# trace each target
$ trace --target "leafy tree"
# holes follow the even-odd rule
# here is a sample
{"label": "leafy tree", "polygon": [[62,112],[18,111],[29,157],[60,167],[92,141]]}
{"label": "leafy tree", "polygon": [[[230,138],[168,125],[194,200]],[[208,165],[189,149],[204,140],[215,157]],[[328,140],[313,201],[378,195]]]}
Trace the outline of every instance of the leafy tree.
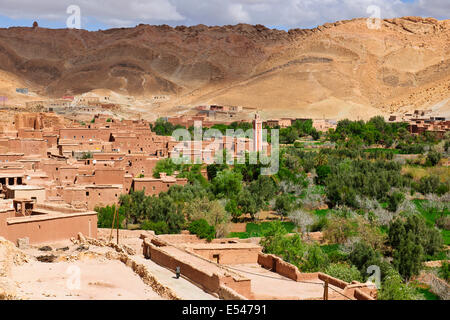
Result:
{"label": "leafy tree", "polygon": [[226,236],[229,224],[231,220],[231,216],[217,200],[212,200],[212,201],[207,198],[203,198],[196,201],[190,202],[186,204],[184,211],[188,219],[192,221],[204,219],[211,225],[215,228],[216,234],[217,237],[221,237]]}
{"label": "leafy tree", "polygon": [[216,231],[213,225],[211,227],[205,219],[200,219],[191,222],[188,229],[191,234],[196,234],[199,238],[203,239],[207,239],[208,243],[209,242],[215,237]]}
{"label": "leafy tree", "polygon": [[128,194],[122,194],[119,199],[119,202],[125,213],[126,223],[132,223],[134,224],[139,223],[146,219],[146,212],[147,208],[148,200],[145,195],[145,191],[137,191],[135,192],[133,191]]}
{"label": "leafy tree", "polygon": [[450,263],[446,262],[448,261],[443,261],[441,266],[439,270],[439,276],[444,279],[448,282],[450,279]]}
{"label": "leafy tree", "polygon": [[409,231],[406,238],[401,239],[399,244],[394,252],[394,258],[393,263],[399,272],[405,279],[409,279],[412,275],[418,275],[421,268],[422,263],[423,259],[423,249],[421,245],[415,242],[416,238],[412,231]]}
{"label": "leafy tree", "polygon": [[287,216],[294,208],[293,202],[291,198],[288,194],[281,194],[276,198],[275,205],[275,209],[280,215]]}
{"label": "leafy tree", "polygon": [[[439,231],[433,227],[427,225],[424,218],[416,214],[407,217],[406,219],[402,218],[398,218],[391,222],[388,232],[388,241],[392,248],[397,249],[401,246],[401,241],[409,237],[413,237],[412,242],[413,242],[419,245],[424,249],[424,253],[428,255],[434,255],[440,251],[443,242],[442,237]],[[406,243],[402,246],[405,247]]]}
{"label": "leafy tree", "polygon": [[218,173],[216,177],[212,181],[212,187],[216,196],[219,198],[223,198],[227,196],[231,196],[236,195],[242,190],[242,174],[228,170],[226,170]]}
{"label": "leafy tree", "polygon": [[327,226],[324,232],[324,238],[332,243],[338,243],[342,244],[346,242],[348,238],[356,234],[357,230],[357,224],[349,218],[343,217],[334,216],[328,220]]}
{"label": "leafy tree", "polygon": [[325,181],[329,174],[331,174],[331,167],[327,165],[321,165],[316,168],[316,172],[317,176],[316,179],[316,183],[320,185],[325,185]]}
{"label": "leafy tree", "polygon": [[429,151],[426,159],[426,164],[429,166],[436,166],[439,162],[440,161],[442,156],[441,153],[438,152],[434,150],[430,150],[432,151]]}
{"label": "leafy tree", "polygon": [[443,194],[447,192],[448,192],[448,185],[444,184],[441,184],[440,181],[439,177],[435,175],[429,175],[431,176],[426,176],[421,178],[416,188],[417,191],[423,194]]}
{"label": "leafy tree", "polygon": [[217,164],[215,163],[207,166],[207,170],[208,180],[212,180],[216,177],[218,172],[228,169],[228,165],[225,163],[221,164]]}
{"label": "leafy tree", "polygon": [[238,194],[237,198],[237,202],[238,206],[242,213],[247,213],[251,215],[253,219],[255,215],[258,212],[259,208],[256,200],[253,194],[246,188]]}
{"label": "leafy tree", "polygon": [[266,201],[271,200],[275,196],[277,191],[277,187],[275,183],[271,177],[267,176],[262,176],[260,175],[257,180],[250,183],[248,187],[249,192],[252,193],[260,206]]}
{"label": "leafy tree", "polygon": [[[117,219],[115,222],[113,227],[113,225],[114,216],[116,212],[116,204],[111,206],[101,207],[96,207],[95,210],[98,214],[97,215],[97,226],[100,228],[107,228],[116,227],[117,223]],[[122,228],[124,226],[125,218],[125,210],[119,206],[118,210],[119,216],[119,228]]]}
{"label": "leafy tree", "polygon": [[171,197],[166,193],[161,193],[158,198],[155,196],[151,197],[147,197],[145,207],[146,205],[146,215],[148,220],[156,222],[160,221],[164,221],[168,225],[169,229],[169,233],[178,233],[184,225],[185,221],[183,213],[177,207],[175,203]]}
{"label": "leafy tree", "polygon": [[306,255],[306,261],[302,264],[301,269],[302,271],[307,272],[316,272],[320,270],[323,270],[327,265],[329,261],[328,262],[328,257],[326,253],[324,253],[318,244],[314,244],[309,246]]}
{"label": "leafy tree", "polygon": [[346,263],[332,263],[325,268],[324,273],[325,273],[331,276],[342,280],[348,283],[352,283],[350,282],[355,281],[362,282],[363,280],[361,274],[358,269],[354,266],[350,266]]}
{"label": "leafy tree", "polygon": [[235,199],[231,199],[229,200],[228,200],[225,206],[225,210],[231,214],[231,215],[235,220],[242,215],[242,211],[241,210],[238,206],[237,202]]}
{"label": "leafy tree", "polygon": [[447,153],[450,147],[450,140],[446,140],[444,146],[445,153],[446,151]]}
{"label": "leafy tree", "polygon": [[85,160],[86,159],[91,159],[93,158],[93,154],[90,152],[84,152],[81,158],[81,159]]}
{"label": "leafy tree", "polygon": [[171,136],[174,130],[181,128],[187,129],[186,128],[180,125],[176,125],[176,126],[173,125],[169,122],[161,118],[160,118],[156,120],[155,124],[151,124],[150,126],[151,130],[157,134],[157,135],[166,136]]}
{"label": "leafy tree", "polygon": [[378,293],[378,300],[415,300],[419,298],[414,288],[407,284],[403,283],[401,276],[394,270],[391,269],[385,277],[381,285],[381,288]]}
{"label": "leafy tree", "polygon": [[405,198],[404,194],[396,191],[397,192],[393,192],[388,198],[388,210],[392,212],[396,212],[399,205]]}
{"label": "leafy tree", "polygon": [[176,171],[181,169],[181,166],[174,163],[171,158],[164,158],[166,159],[162,159],[157,162],[155,167],[153,170],[153,177],[158,178],[160,178],[160,173],[163,172],[170,176],[171,175]]}
{"label": "leafy tree", "polygon": [[380,266],[380,254],[374,250],[371,246],[363,242],[358,242],[350,254],[349,259],[353,265],[355,265],[363,276],[367,274],[367,268],[372,265],[376,265]]}

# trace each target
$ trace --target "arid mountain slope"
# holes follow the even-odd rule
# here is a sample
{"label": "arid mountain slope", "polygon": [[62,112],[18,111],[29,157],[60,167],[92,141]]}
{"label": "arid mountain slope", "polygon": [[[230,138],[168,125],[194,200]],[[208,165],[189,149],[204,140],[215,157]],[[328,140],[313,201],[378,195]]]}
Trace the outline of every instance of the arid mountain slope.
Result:
{"label": "arid mountain slope", "polygon": [[327,24],[311,30],[294,29],[288,32],[268,29],[263,26],[240,25],[219,27],[196,26],[192,27],[177,27],[140,25],[136,27],[93,32],[81,30],[55,30],[39,28],[18,28],[0,29],[0,69],[28,84],[38,95],[56,97],[66,94],[77,94],[97,89],[109,89],[125,95],[147,96],[162,94],[170,96],[170,100],[161,105],[161,111],[176,105],[211,103],[239,105],[261,108],[269,116],[287,115],[321,117],[367,117],[374,114],[400,109],[428,108],[442,103],[449,108],[450,90],[450,21],[407,17],[382,21],[381,29],[368,29],[365,18]]}

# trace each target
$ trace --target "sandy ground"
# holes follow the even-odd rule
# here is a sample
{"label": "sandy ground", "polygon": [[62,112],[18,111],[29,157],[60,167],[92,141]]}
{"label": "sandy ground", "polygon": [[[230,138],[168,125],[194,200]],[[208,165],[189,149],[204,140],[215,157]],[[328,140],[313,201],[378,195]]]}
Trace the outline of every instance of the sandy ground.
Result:
{"label": "sandy ground", "polygon": [[[89,245],[88,249],[79,251],[79,245],[75,245],[70,241],[59,241],[61,242],[45,243],[31,246],[23,251],[30,257],[30,262],[12,267],[10,279],[16,284],[16,295],[22,299],[39,300],[118,300],[158,300],[163,299],[149,285],[145,284],[139,276],[129,267],[120,261],[107,259],[105,254],[115,252],[113,248]],[[218,298],[207,293],[186,279],[182,278],[176,279],[174,272],[164,268],[150,260],[145,259],[142,254],[140,234],[146,231],[127,231],[122,230],[119,236],[120,244],[125,244],[135,250],[136,254],[131,256],[137,263],[145,265],[149,272],[158,279],[159,283],[169,288],[181,299],[202,300],[212,300]],[[37,261],[35,257],[53,255],[59,257],[53,262],[49,263]],[[110,229],[99,229],[99,239],[109,239]],[[50,246],[52,251],[42,251],[43,246]]]}
{"label": "sandy ground", "polygon": [[158,300],[162,298],[148,286],[144,284],[138,275],[120,261],[114,260],[105,260],[93,259],[93,260],[69,262],[47,263],[34,262],[13,269],[13,279],[17,279],[19,289],[17,293],[25,299],[40,300],[44,299],[73,300],[92,300],[103,299],[101,300],[130,299]]}

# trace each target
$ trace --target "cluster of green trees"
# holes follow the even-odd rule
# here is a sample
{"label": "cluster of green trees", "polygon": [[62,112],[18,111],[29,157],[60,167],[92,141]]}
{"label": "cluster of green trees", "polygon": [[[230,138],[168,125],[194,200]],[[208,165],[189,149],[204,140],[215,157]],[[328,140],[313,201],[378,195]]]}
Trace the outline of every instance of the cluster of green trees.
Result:
{"label": "cluster of green trees", "polygon": [[[282,128],[276,127],[272,129],[279,129],[280,143],[287,144],[292,144],[301,137],[310,136],[315,140],[319,139],[321,135],[319,131],[316,130],[313,126],[313,121],[309,119],[305,120],[297,120],[290,126],[286,128]],[[267,127],[266,128],[268,131],[268,136],[271,137],[271,128]]]}
{"label": "cluster of green trees", "polygon": [[150,124],[150,129],[158,135],[165,136],[171,136],[173,132],[177,129],[184,129],[186,128],[180,125],[174,125],[171,123],[162,118],[160,118],[156,120],[154,124]]}
{"label": "cluster of green trees", "polygon": [[[213,164],[206,166],[207,179],[201,175],[202,165],[176,164],[169,158],[157,162],[153,175],[158,178],[162,172],[172,175],[176,170],[179,177],[186,177],[190,183],[185,186],[174,186],[157,196],[149,197],[142,191],[120,196],[119,220],[122,227],[132,224],[160,233],[176,233],[185,228],[205,239],[229,235],[227,225],[247,213],[253,219],[260,210],[274,210],[280,215],[289,217],[308,231],[323,231],[325,239],[332,245],[321,246],[304,242],[299,235],[287,235],[286,228],[275,222],[264,229],[262,242],[265,252],[276,254],[306,272],[322,271],[346,281],[364,281],[368,279],[367,266],[376,265],[381,268],[382,288],[379,294],[379,299],[415,299],[418,292],[406,282],[421,270],[423,261],[442,255],[442,236],[448,228],[448,210],[420,213],[428,219],[423,219],[415,209],[407,208],[412,202],[407,199],[416,192],[428,196],[432,194],[441,196],[449,193],[448,180],[436,175],[427,175],[418,180],[402,172],[402,164],[393,159],[396,153],[428,153],[421,157],[421,170],[439,171],[425,167],[439,165],[442,155],[434,135],[413,136],[407,132],[405,123],[386,123],[380,116],[367,121],[341,121],[335,131],[331,130],[325,137],[335,143],[319,150],[308,150],[299,145],[281,148],[278,174],[271,176],[261,176],[262,163],[249,164],[249,153],[244,164]],[[316,138],[311,121],[297,121],[291,127],[279,130],[282,142],[290,144],[302,136],[311,135]],[[99,208],[99,227],[111,227],[114,207]],[[324,215],[311,218],[308,206],[326,202],[331,209]],[[161,119],[151,128],[159,134],[170,135],[176,127]],[[229,126],[218,125],[214,127],[224,133],[228,129],[250,129],[250,124],[234,123]],[[448,279],[448,263],[441,268],[441,277]],[[373,144],[380,144],[390,148],[365,148]],[[427,221],[433,215],[433,221]]]}
{"label": "cluster of green trees", "polygon": [[[289,235],[279,222],[274,222],[265,230],[261,242],[264,252],[281,256],[283,260],[297,266],[302,272],[315,272],[320,271],[348,282],[355,281],[366,282],[373,274],[369,267],[374,266],[378,267],[380,271],[381,288],[378,298],[388,300],[408,300],[421,298],[417,291],[405,281],[418,274],[423,267],[424,254],[433,254],[442,249],[442,239],[435,229],[426,225],[424,221],[418,216],[397,219],[389,226],[388,235],[385,239],[386,246],[375,247],[360,230],[359,233],[361,240],[354,245],[349,253],[340,250],[333,246],[321,246],[303,241],[298,234]],[[444,264],[440,271],[441,276],[445,279],[448,275],[448,264]]]}
{"label": "cluster of green trees", "polygon": [[376,116],[366,122],[361,120],[360,121],[342,120],[338,122],[336,129],[328,131],[328,137],[331,141],[341,143],[348,147],[353,148],[364,145],[368,146],[376,144],[389,148],[395,145],[396,149],[405,154],[420,154],[424,152],[426,144],[436,144],[439,140],[434,132],[425,132],[420,135],[413,135],[409,133],[407,129],[408,125],[406,122],[398,123],[396,122],[392,123],[386,122],[382,116]]}

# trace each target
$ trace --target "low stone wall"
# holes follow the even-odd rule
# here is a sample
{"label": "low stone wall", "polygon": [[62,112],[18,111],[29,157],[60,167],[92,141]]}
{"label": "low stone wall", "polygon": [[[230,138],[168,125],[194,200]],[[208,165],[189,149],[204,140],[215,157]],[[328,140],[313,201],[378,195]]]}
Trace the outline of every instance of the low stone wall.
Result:
{"label": "low stone wall", "polygon": [[421,274],[418,280],[430,286],[430,291],[435,294],[439,296],[441,299],[446,300],[450,300],[450,285],[445,281],[437,277],[433,274],[428,273],[424,273],[422,274]]}

